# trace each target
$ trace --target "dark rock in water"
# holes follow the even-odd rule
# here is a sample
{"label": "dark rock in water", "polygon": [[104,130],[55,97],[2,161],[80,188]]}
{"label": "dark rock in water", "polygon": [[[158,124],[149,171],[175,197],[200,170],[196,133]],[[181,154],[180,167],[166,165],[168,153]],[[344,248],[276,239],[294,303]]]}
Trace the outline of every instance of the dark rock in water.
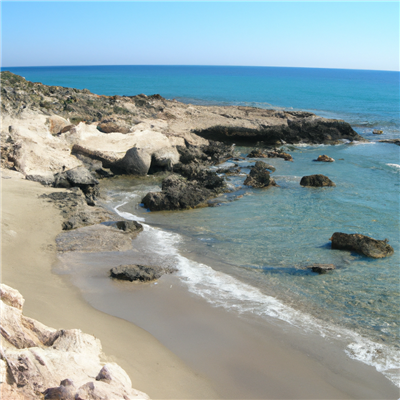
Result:
{"label": "dark rock in water", "polygon": [[328,186],[332,186],[332,187],[336,186],[334,182],[333,182],[327,177],[321,174],[317,174],[315,175],[305,176],[301,178],[300,185],[302,186],[323,187]]}
{"label": "dark rock in water", "polygon": [[336,269],[335,265],[331,264],[313,264],[313,265],[306,267],[308,268],[312,270],[312,271],[320,274],[324,274],[328,271],[330,271]]}
{"label": "dark rock in water", "polygon": [[383,130],[374,129],[372,133],[374,134],[378,134],[379,135],[383,134]]}
{"label": "dark rock in water", "polygon": [[117,228],[123,231],[132,233],[136,234],[136,235],[142,231],[143,231],[143,226],[139,223],[136,221],[118,221],[116,224]]}
{"label": "dark rock in water", "polygon": [[163,180],[162,185],[162,192],[149,192],[142,200],[143,205],[151,211],[172,210],[184,209],[197,207],[205,203],[208,199],[216,196],[220,191],[218,190],[214,191],[202,186],[196,181],[186,181],[176,175],[171,175]]}
{"label": "dark rock in water", "polygon": [[272,151],[268,151],[265,155],[269,158],[282,158],[286,161],[293,161],[293,157],[289,154],[282,151],[284,150],[279,149],[275,149]]}
{"label": "dark rock in water", "polygon": [[332,249],[338,249],[354,251],[372,258],[383,258],[391,255],[394,253],[394,249],[389,245],[387,239],[383,240],[377,240],[367,236],[359,234],[348,234],[339,232],[335,232],[330,239],[332,243]]}
{"label": "dark rock in water", "polygon": [[164,274],[173,272],[172,268],[164,268],[157,266],[131,265],[120,265],[122,266],[115,267],[110,270],[110,276],[115,279],[133,281],[140,281],[142,282],[153,281],[159,278]]}
{"label": "dark rock in water", "polygon": [[227,160],[232,157],[233,157],[234,147],[233,145],[220,142],[212,140],[209,140],[209,145],[202,147],[202,150],[207,156],[211,158],[212,163],[217,164],[221,163]]}
{"label": "dark rock in water", "polygon": [[26,178],[28,180],[38,182],[45,186],[53,186],[54,184],[54,176],[52,175],[45,176],[43,175],[27,175]]}
{"label": "dark rock in water", "polygon": [[251,186],[255,188],[263,188],[271,186],[276,186],[275,180],[271,178],[269,171],[267,171],[268,164],[261,161],[257,161],[251,170],[249,174],[244,182],[245,185]]}
{"label": "dark rock in water", "polygon": [[256,149],[254,150],[253,150],[246,156],[249,158],[265,158],[268,156],[260,150]]}
{"label": "dark rock in water", "polygon": [[317,159],[313,161],[322,162],[332,162],[336,161],[332,158],[326,155],[319,155]]}

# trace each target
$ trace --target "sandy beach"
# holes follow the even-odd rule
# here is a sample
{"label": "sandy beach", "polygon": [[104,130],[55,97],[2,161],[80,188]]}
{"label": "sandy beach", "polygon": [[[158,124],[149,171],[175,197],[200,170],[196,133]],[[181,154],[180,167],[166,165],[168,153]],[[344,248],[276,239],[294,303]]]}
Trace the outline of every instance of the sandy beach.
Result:
{"label": "sandy beach", "polygon": [[373,368],[349,358],[319,337],[306,336],[281,324],[267,324],[254,319],[244,318],[217,308],[213,308],[204,301],[191,295],[175,276],[164,276],[157,285],[127,286],[118,295],[110,289],[110,281],[108,277],[98,281],[99,292],[104,289],[104,296],[86,295],[84,299],[79,290],[70,283],[69,277],[53,274],[52,267],[57,261],[55,238],[61,229],[61,218],[57,209],[38,196],[55,190],[25,180],[20,173],[2,170],[2,282],[19,290],[26,299],[24,314],[55,328],[78,328],[100,339],[108,360],[115,361],[128,372],[134,388],[145,392],[153,399],[206,399],[227,398],[278,399],[301,398],[330,399],[398,399],[400,390]]}

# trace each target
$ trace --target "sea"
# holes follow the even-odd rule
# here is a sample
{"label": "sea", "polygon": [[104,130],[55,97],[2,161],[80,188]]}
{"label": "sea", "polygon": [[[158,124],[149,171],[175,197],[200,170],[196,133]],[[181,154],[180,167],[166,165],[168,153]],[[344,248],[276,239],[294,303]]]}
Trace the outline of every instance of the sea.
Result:
{"label": "sea", "polygon": [[[34,82],[89,90],[95,94],[114,95],[159,94],[165,98],[198,105],[238,105],[281,110],[305,110],[324,117],[344,120],[369,142],[343,143],[335,145],[285,145],[281,147],[293,156],[293,162],[276,159],[267,159],[277,170],[272,174],[278,186],[266,190],[249,188],[243,184],[246,174],[257,159],[229,160],[223,166],[240,165],[243,175],[226,178],[232,191],[216,199],[214,207],[172,212],[150,212],[142,207],[141,200],[148,191],[159,191],[162,177],[150,176],[145,178],[121,177],[102,183],[105,207],[124,218],[143,222],[144,231],[139,237],[140,252],[160,263],[174,266],[181,281],[193,295],[201,297],[211,304],[241,315],[253,315],[270,321],[280,320],[309,332],[316,332],[326,338],[341,338],[343,351],[350,357],[373,366],[400,387],[400,275],[399,185],[400,169],[399,146],[389,143],[379,143],[381,139],[400,139],[400,125],[399,72],[388,71],[262,67],[180,66],[70,66],[66,67],[33,67],[5,68]],[[329,239],[334,232],[359,233],[378,239],[388,239],[395,252],[392,256],[381,259],[373,259],[348,251],[332,250]],[[323,173],[336,183],[336,187],[322,188],[303,188],[299,183],[302,176]],[[335,270],[321,276],[307,268],[314,263],[335,264]],[[74,282],[84,291],[90,286],[87,274]],[[335,159],[334,163],[317,163],[313,161],[323,153]],[[246,157],[252,148],[236,146],[236,156]],[[72,268],[69,273],[79,275],[83,271]],[[383,130],[383,135],[373,134],[373,130]],[[118,264],[118,254],[113,263]]]}

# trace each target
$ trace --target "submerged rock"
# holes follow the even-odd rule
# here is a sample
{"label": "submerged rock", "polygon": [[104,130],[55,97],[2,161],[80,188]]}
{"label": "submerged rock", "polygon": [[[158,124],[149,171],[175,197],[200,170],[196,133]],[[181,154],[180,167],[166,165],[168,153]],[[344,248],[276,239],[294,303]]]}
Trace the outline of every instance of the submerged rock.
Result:
{"label": "submerged rock", "polygon": [[289,154],[280,149],[275,149],[272,151],[268,151],[265,155],[269,158],[282,158],[286,161],[293,161],[293,157]]}
{"label": "submerged rock", "polygon": [[305,176],[301,178],[300,185],[303,186],[318,187],[322,187],[329,186],[334,187],[336,186],[334,182],[333,182],[327,177],[321,174],[317,174],[315,175]]}
{"label": "submerged rock", "polygon": [[263,188],[273,186],[277,186],[273,178],[272,179],[268,170],[267,172],[268,164],[261,161],[257,161],[251,169],[250,173],[244,182],[245,185],[251,186],[255,188]]}
{"label": "submerged rock", "polygon": [[110,277],[120,280],[137,281],[145,282],[152,281],[159,279],[162,275],[166,273],[170,273],[175,270],[170,268],[165,268],[158,266],[132,265],[122,265],[110,269]]}
{"label": "submerged rock", "polygon": [[331,264],[313,264],[313,265],[306,267],[308,268],[315,272],[319,274],[324,274],[328,271],[330,271],[336,269],[335,265]]}
{"label": "submerged rock", "polygon": [[332,249],[338,249],[354,251],[372,258],[383,258],[391,255],[394,253],[394,249],[389,245],[387,239],[383,240],[377,240],[367,236],[359,234],[348,234],[339,232],[335,232],[329,240],[332,242]]}
{"label": "submerged rock", "polygon": [[247,156],[249,158],[265,158],[268,156],[260,150],[258,149],[254,149],[256,150],[252,150]]}
{"label": "submerged rock", "polygon": [[142,231],[143,231],[143,226],[139,223],[136,221],[118,221],[116,224],[117,228],[120,230],[127,232],[132,233],[136,236],[138,234]]}
{"label": "submerged rock", "polygon": [[326,155],[319,155],[317,159],[313,161],[322,162],[332,162],[336,161],[332,158]]}

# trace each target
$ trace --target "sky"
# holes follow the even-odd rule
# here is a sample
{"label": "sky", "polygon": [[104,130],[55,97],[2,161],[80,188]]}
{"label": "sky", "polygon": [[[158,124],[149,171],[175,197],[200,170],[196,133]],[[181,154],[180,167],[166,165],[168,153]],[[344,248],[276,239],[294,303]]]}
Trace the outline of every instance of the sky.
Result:
{"label": "sky", "polygon": [[99,65],[233,65],[392,70],[399,71],[399,1],[355,2],[345,1],[341,2],[261,1],[250,2],[224,1],[217,2],[115,1],[63,1],[3,1],[1,3],[1,64],[2,68],[22,66]]}

